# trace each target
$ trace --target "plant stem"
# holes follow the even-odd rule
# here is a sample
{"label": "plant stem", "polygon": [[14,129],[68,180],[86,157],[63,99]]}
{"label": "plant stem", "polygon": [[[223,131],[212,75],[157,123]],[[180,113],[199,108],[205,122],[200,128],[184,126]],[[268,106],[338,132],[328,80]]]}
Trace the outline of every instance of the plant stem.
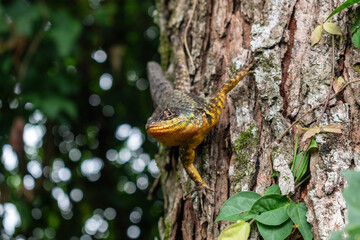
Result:
{"label": "plant stem", "polygon": [[295,187],[295,189],[296,189],[302,185],[300,184],[302,184],[310,178],[310,175],[308,175],[300,181]]}
{"label": "plant stem", "polygon": [[323,110],[317,121],[316,125],[320,125],[319,124],[327,108],[329,101],[330,97],[334,82],[335,75],[334,71],[335,65],[335,54],[334,39],[334,35],[332,35],[332,78],[330,86],[325,103]]}
{"label": "plant stem", "polygon": [[[290,129],[304,117],[309,113],[313,111],[325,103],[327,101],[323,101],[323,102],[318,104],[312,108],[308,110],[296,120],[286,129],[276,141],[276,143],[279,143],[281,140]],[[341,87],[338,92],[337,92],[330,97],[329,100],[333,99],[335,97],[341,92],[349,85],[353,83],[360,82],[360,80],[356,80],[348,82]]]}
{"label": "plant stem", "polygon": [[190,16],[189,20],[186,26],[184,34],[184,43],[186,51],[186,53],[187,53],[191,63],[191,65],[193,69],[194,70],[195,70],[195,66],[191,55],[188,47],[187,40],[187,33],[194,14],[197,3],[197,0],[194,0],[192,11],[191,15]]}

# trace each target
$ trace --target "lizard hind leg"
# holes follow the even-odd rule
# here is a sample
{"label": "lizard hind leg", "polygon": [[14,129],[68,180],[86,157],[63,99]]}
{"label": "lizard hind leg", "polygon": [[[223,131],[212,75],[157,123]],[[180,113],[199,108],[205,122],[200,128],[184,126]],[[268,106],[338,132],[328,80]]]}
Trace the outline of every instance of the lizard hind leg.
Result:
{"label": "lizard hind leg", "polygon": [[196,169],[193,164],[194,159],[195,155],[195,149],[186,145],[182,145],[181,147],[180,145],[180,157],[182,164],[190,178],[194,181],[197,187],[206,189],[211,191],[215,191],[211,188],[204,182]]}

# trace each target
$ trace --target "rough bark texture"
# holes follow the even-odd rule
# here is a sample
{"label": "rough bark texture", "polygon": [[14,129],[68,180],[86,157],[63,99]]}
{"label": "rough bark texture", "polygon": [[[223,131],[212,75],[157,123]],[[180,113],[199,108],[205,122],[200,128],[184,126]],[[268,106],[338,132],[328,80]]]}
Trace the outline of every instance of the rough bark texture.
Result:
{"label": "rough bark texture", "polygon": [[[214,93],[228,77],[231,65],[241,66],[246,60],[250,51],[258,50],[262,52],[255,66],[254,74],[238,84],[228,96],[218,125],[210,132],[201,145],[197,148],[195,164],[205,182],[216,191],[209,193],[205,196],[190,193],[194,186],[178,160],[177,149],[161,147],[157,160],[162,172],[161,180],[165,203],[165,214],[158,224],[163,239],[216,239],[221,231],[230,224],[223,222],[214,222],[224,201],[237,191],[252,190],[261,194],[272,183],[271,168],[279,174],[277,179],[283,194],[295,194],[292,198],[305,201],[308,208],[308,220],[311,224],[315,239],[327,239],[331,231],[345,226],[346,206],[341,193],[345,182],[339,172],[354,167],[360,169],[360,83],[355,83],[347,87],[343,93],[331,101],[322,119],[321,124],[338,123],[343,125],[342,135],[322,134],[317,136],[319,151],[311,156],[310,171],[311,179],[295,192],[293,178],[289,167],[292,161],[294,144],[295,128],[286,135],[278,145],[273,144],[289,125],[310,108],[325,100],[331,82],[332,56],[331,37],[324,33],[320,43],[310,48],[310,36],[316,25],[324,21],[330,12],[330,1],[300,0],[295,1],[277,0],[250,0],[236,1],[222,0],[212,1],[198,0],[188,34],[187,40],[196,69],[190,69],[192,82],[192,91],[208,96]],[[185,0],[158,0],[157,20],[161,30],[160,47],[163,67],[170,77],[174,71],[174,58],[170,39],[172,35],[183,37],[185,28],[191,15],[193,1]],[[359,77],[352,67],[360,62],[360,52],[351,43],[349,36],[350,22],[346,10],[334,16],[334,20],[339,24],[345,35],[344,42],[335,41],[335,67],[337,76],[342,76],[348,82]],[[301,120],[300,125],[308,127],[314,126],[322,110],[321,106]],[[334,0],[333,8],[340,5],[342,1]],[[259,238],[253,230],[252,239]]]}

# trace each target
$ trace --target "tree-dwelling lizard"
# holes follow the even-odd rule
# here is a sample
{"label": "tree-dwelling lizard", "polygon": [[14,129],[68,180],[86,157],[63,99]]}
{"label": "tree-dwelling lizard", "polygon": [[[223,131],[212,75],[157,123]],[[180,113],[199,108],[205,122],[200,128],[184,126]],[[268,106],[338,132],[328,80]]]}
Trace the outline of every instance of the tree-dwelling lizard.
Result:
{"label": "tree-dwelling lizard", "polygon": [[187,173],[197,186],[212,190],[202,179],[193,164],[196,148],[203,140],[206,135],[217,123],[224,104],[226,94],[236,86],[239,81],[253,71],[249,71],[252,63],[243,70],[238,71],[235,77],[226,81],[219,91],[211,99],[205,99],[189,93],[190,85],[190,79],[183,49],[179,48],[176,53],[176,63],[175,86],[165,78],[160,66],[155,62],[149,62],[147,65],[148,76],[152,98],[156,106],[156,110],[148,120],[145,128],[149,135],[158,141],[168,146],[180,146],[179,151],[181,161]]}

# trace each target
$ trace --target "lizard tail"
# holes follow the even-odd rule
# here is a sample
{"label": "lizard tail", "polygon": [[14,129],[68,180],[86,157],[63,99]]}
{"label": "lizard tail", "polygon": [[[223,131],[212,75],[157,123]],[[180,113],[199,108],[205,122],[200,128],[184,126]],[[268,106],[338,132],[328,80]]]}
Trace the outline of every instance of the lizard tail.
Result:
{"label": "lizard tail", "polygon": [[160,100],[164,97],[164,93],[168,92],[173,90],[173,86],[165,77],[159,64],[155,62],[148,62],[147,67],[147,73],[150,86],[150,90],[152,98],[155,104],[158,105],[160,104],[162,100]]}

